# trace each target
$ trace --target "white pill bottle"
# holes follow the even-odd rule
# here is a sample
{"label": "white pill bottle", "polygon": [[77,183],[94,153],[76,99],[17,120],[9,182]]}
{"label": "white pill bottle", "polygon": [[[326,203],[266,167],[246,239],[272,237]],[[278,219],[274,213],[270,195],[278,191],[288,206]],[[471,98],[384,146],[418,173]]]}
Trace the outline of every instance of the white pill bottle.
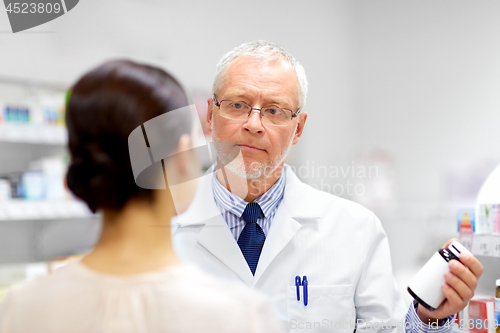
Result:
{"label": "white pill bottle", "polygon": [[458,258],[461,252],[471,254],[466,248],[457,241],[453,241],[448,247],[447,249],[441,249],[435,253],[410,282],[407,289],[411,296],[418,302],[428,310],[433,311],[444,301],[446,297],[442,291],[441,287],[445,280],[444,276],[445,272],[449,270],[448,263],[451,260],[456,260],[460,262]]}

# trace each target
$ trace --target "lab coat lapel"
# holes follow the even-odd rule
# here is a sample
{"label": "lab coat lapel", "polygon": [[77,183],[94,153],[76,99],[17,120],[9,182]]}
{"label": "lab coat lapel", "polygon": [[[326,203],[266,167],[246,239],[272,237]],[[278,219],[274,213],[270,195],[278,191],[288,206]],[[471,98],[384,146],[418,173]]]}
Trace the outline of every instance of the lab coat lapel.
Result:
{"label": "lab coat lapel", "polygon": [[286,174],[286,179],[285,192],[282,203],[280,204],[276,213],[273,219],[259,259],[253,284],[254,287],[259,279],[275,258],[294,237],[302,226],[303,221],[310,220],[316,220],[320,218],[315,203],[304,196],[310,192],[310,187],[301,182],[288,166]]}
{"label": "lab coat lapel", "polygon": [[241,278],[247,285],[251,286],[252,284],[253,276],[243,255],[237,243],[222,216],[220,214],[208,221],[198,235],[197,241],[213,255],[227,266]]}
{"label": "lab coat lapel", "polygon": [[215,257],[222,262],[242,279],[247,285],[251,286],[253,278],[253,276],[243,255],[237,243],[214,201],[212,186],[212,174],[210,170],[204,176],[200,178],[197,191],[190,207],[185,213],[178,216],[178,222],[181,227],[197,226],[201,228],[196,240],[201,245]]}
{"label": "lab coat lapel", "polygon": [[264,244],[258,263],[253,283],[254,287],[259,279],[275,258],[293,238],[301,227],[301,224],[292,218],[284,205],[280,204],[273,220]]}

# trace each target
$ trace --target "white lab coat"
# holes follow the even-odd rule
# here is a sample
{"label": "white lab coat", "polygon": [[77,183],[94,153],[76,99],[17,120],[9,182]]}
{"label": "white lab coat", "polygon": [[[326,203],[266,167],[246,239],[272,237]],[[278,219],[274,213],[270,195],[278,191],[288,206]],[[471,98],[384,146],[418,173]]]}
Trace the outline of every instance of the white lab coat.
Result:
{"label": "white lab coat", "polygon": [[[173,238],[175,250],[182,259],[218,276],[242,282],[249,287],[260,290],[269,295],[276,306],[285,325],[291,332],[353,332],[356,320],[373,323],[368,327],[377,329],[389,322],[400,325],[398,331],[403,331],[406,308],[393,276],[388,240],[379,220],[372,212],[358,204],[315,189],[301,182],[290,168],[286,168],[286,179],[285,194],[273,220],[263,247],[256,271],[253,276],[233,236],[213,199],[211,171],[201,179],[193,203],[187,211],[174,220]],[[296,275],[307,276],[309,297],[307,307],[303,303],[303,287],[300,287],[300,301],[297,301],[295,279]]]}

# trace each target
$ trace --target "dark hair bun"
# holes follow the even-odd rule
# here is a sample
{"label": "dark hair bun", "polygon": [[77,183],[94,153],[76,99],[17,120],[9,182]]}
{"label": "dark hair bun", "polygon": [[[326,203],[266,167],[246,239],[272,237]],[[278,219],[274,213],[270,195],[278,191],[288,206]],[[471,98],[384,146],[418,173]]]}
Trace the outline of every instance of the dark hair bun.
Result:
{"label": "dark hair bun", "polygon": [[99,206],[108,207],[114,207],[119,206],[118,190],[116,186],[118,183],[116,178],[120,176],[116,166],[107,154],[94,148],[93,150],[89,150],[72,160],[69,166],[66,178],[68,187],[75,195],[85,201],[94,214]]}
{"label": "dark hair bun", "polygon": [[[188,105],[188,100],[181,86],[172,76],[161,69],[128,61],[112,61],[99,66],[83,76],[74,86],[68,103],[66,115],[71,159],[66,178],[68,187],[75,195],[85,201],[94,213],[99,209],[108,209],[119,210],[130,198],[153,199],[153,191],[141,188],[135,184],[128,148],[128,138],[131,132],[145,122],[169,111],[177,109]],[[190,132],[191,124],[188,120],[179,122],[176,131],[169,132],[169,145],[176,148],[180,135]]]}

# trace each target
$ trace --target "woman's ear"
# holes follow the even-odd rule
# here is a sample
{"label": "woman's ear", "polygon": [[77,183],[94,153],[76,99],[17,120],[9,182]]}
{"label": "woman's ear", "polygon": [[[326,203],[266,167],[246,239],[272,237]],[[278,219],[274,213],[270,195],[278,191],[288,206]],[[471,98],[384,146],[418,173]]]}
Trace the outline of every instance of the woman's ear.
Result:
{"label": "woman's ear", "polygon": [[170,191],[175,207],[177,214],[183,213],[187,208],[191,202],[196,191],[197,181],[201,167],[197,158],[196,149],[193,149],[193,137],[187,134],[183,134],[179,139],[178,143],[178,147],[175,153],[168,160],[166,167],[167,173],[171,172],[172,176],[168,177]]}

